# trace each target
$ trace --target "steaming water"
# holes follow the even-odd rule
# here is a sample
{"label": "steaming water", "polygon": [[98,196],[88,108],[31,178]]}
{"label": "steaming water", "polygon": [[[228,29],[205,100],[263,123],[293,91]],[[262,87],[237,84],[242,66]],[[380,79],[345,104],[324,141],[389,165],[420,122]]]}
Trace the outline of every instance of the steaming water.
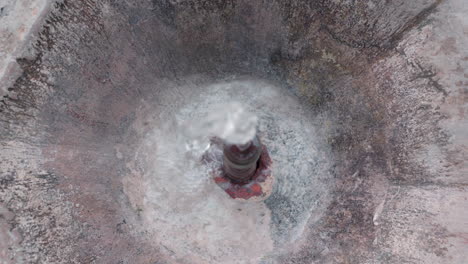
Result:
{"label": "steaming water", "polygon": [[[155,123],[160,125],[147,135],[137,154],[137,158],[144,162],[144,190],[141,214],[145,222],[144,229],[154,235],[154,242],[159,244],[161,249],[182,263],[257,263],[299,238],[311,216],[318,217],[326,205],[328,172],[330,165],[327,159],[328,151],[316,132],[313,119],[295,97],[283,90],[261,81],[234,81],[202,87],[192,86],[170,88],[158,95],[158,116],[154,117]],[[242,201],[232,199],[212,181],[207,167],[200,162],[201,156],[208,147],[210,136],[216,135],[234,143],[244,143],[254,136],[257,127],[263,143],[267,146],[274,163],[272,170],[276,181],[271,197],[264,202]]]}

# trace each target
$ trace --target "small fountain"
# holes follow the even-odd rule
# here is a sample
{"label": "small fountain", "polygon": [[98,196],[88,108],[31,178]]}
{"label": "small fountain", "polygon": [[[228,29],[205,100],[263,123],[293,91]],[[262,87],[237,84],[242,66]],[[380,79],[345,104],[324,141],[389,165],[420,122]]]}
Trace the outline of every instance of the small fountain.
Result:
{"label": "small fountain", "polygon": [[0,263],[54,263],[189,264],[430,263],[467,263],[468,175],[468,111],[468,9],[467,0],[360,1],[260,0],[59,0],[0,0]]}
{"label": "small fountain", "polygon": [[[266,199],[271,193],[273,183],[273,179],[270,169],[272,162],[267,150],[266,146],[262,144],[257,134],[253,139],[244,144],[233,144],[216,138],[212,140],[211,146],[203,158],[204,162],[208,164],[213,163],[214,165],[209,166],[213,168],[211,173],[214,177],[214,181],[233,199],[252,199],[257,201]],[[219,155],[222,148],[222,157]]]}

